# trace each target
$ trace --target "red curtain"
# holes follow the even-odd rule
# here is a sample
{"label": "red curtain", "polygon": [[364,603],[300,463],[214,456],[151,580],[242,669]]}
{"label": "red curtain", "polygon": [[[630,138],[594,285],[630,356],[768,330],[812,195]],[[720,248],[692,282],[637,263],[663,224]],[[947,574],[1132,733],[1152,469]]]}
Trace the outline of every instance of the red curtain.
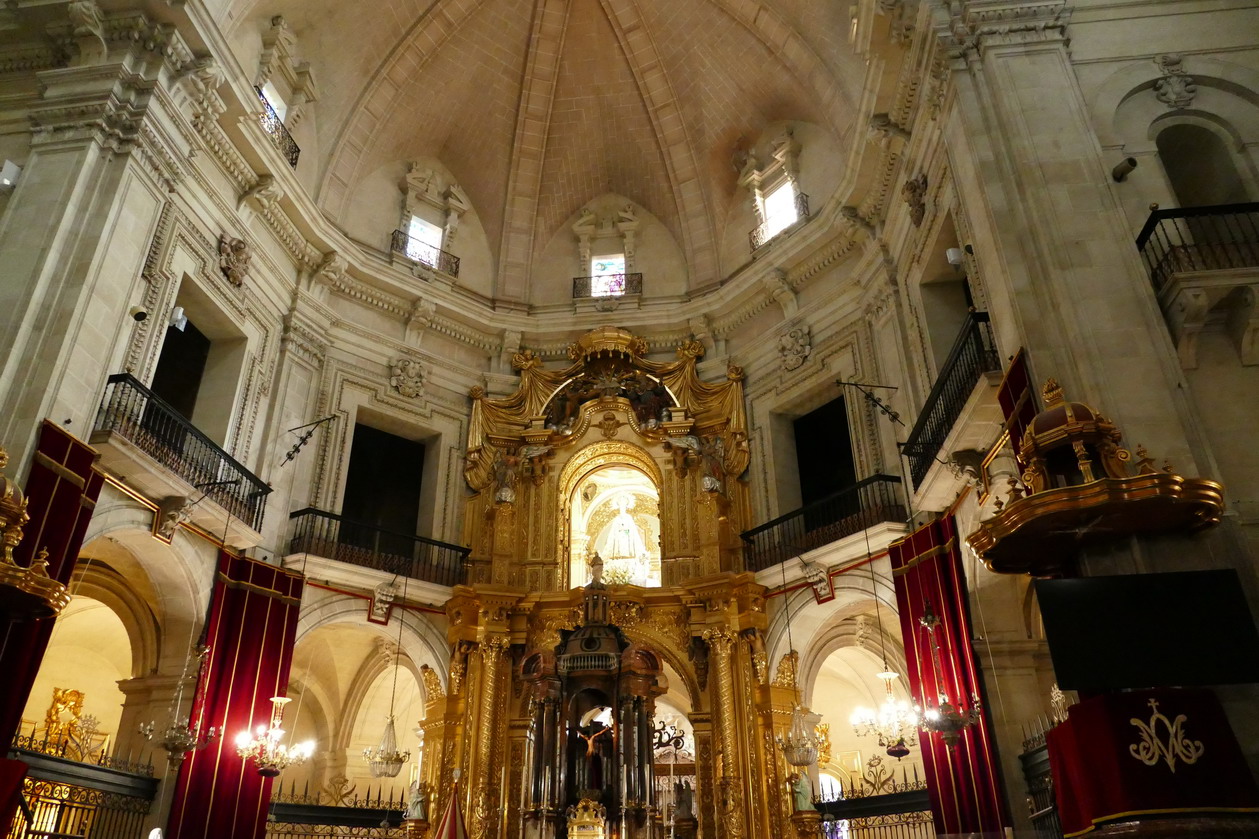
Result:
{"label": "red curtain", "polygon": [[[911,696],[924,708],[937,705],[943,695],[954,705],[970,710],[973,695],[982,696],[982,685],[973,648],[967,589],[961,561],[955,520],[951,516],[933,521],[888,547],[904,641]],[[1006,810],[988,711],[984,709],[979,723],[967,728],[955,746],[947,746],[940,735],[924,731],[920,741],[937,834],[971,834],[998,835],[1011,821]],[[932,637],[919,622],[928,609],[940,619],[934,633],[939,652],[932,649]]]}
{"label": "red curtain", "polygon": [[[69,586],[83,539],[103,484],[103,477],[91,468],[99,455],[96,451],[55,424],[45,421],[41,426],[25,489],[30,520],[24,528],[24,538],[14,551],[15,562],[27,567],[40,550],[46,550],[49,576]],[[0,616],[0,673],[4,674],[5,689],[0,691],[0,735],[7,744],[19,727],[22,714],[45,652],[55,622],[52,618],[33,621],[12,620]]]}
{"label": "red curtain", "polygon": [[263,836],[271,789],[271,779],[261,777],[252,762],[248,764],[237,755],[234,742],[238,733],[269,723],[272,696],[286,694],[303,585],[302,577],[278,567],[221,552],[206,633],[210,651],[200,676],[192,717],[205,727],[214,726],[221,733],[215,741],[184,759],[178,779],[167,835],[172,839],[254,839]]}

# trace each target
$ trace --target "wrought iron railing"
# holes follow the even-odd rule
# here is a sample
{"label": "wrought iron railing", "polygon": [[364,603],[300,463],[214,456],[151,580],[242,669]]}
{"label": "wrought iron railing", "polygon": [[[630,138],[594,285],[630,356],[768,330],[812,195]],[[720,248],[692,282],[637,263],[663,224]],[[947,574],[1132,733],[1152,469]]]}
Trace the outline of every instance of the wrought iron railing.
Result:
{"label": "wrought iron railing", "polygon": [[1038,839],[1061,839],[1063,834],[1056,805],[1053,782],[1044,735],[1041,731],[1024,741],[1020,761],[1027,790],[1027,802],[1033,834]]}
{"label": "wrought iron railing", "polygon": [[901,449],[909,462],[910,474],[916,488],[924,479],[983,373],[1000,370],[1000,360],[990,326],[988,313],[975,311],[970,313],[940,371],[915,425]]}
{"label": "wrought iron railing", "polygon": [[94,431],[116,433],[142,450],[254,530],[260,529],[270,487],[231,456],[166,402],[128,373],[110,375]]}
{"label": "wrought iron railing", "polygon": [[924,809],[910,812],[897,812],[879,815],[846,818],[824,813],[819,824],[818,839],[932,839],[936,836],[931,810]]}
{"label": "wrought iron railing", "polygon": [[882,755],[875,755],[866,764],[862,775],[848,783],[837,777],[829,795],[818,797],[814,803],[822,818],[819,830],[820,839],[932,839],[935,833],[927,786],[919,777],[915,765],[911,779],[909,767],[900,766],[898,781],[896,768],[884,767]]}
{"label": "wrought iron railing", "polygon": [[452,586],[466,582],[465,560],[471,549],[420,536],[401,534],[372,525],[346,519],[339,515],[307,507],[289,514],[294,526],[289,553],[309,553],[359,566],[407,576],[441,585]]}
{"label": "wrought iron railing", "polygon": [[862,531],[879,523],[905,521],[906,515],[899,477],[879,474],[867,478],[855,484],[743,533],[745,569],[758,572],[810,550]]}
{"label": "wrought iron railing", "polygon": [[152,777],[155,769],[150,761],[130,755],[124,757],[109,753],[107,748],[81,745],[75,738],[69,736],[53,739],[33,732],[29,735],[15,735],[11,743],[12,752],[53,757],[68,761],[86,764],[142,777]]}
{"label": "wrought iron railing", "polygon": [[622,274],[601,275],[597,277],[591,276],[573,278],[573,299],[579,299],[597,297],[609,297],[642,294],[642,273],[627,273]]}
{"label": "wrought iron railing", "polygon": [[323,837],[341,835],[360,837],[403,837],[402,823],[407,805],[405,790],[377,788],[374,792],[370,787],[360,795],[354,786],[343,779],[323,790],[312,791],[308,783],[299,791],[295,783],[286,788],[278,783],[272,794],[266,837]]}
{"label": "wrought iron railing", "polygon": [[460,259],[452,254],[409,235],[407,231],[399,229],[392,233],[391,248],[395,252],[414,262],[420,263],[454,277],[459,277]]}
{"label": "wrought iron railing", "polygon": [[296,167],[300,154],[300,148],[293,139],[283,121],[267,100],[261,89],[255,88],[264,110],[259,119],[262,129],[270,137],[273,144],[284,157],[292,168]]}
{"label": "wrought iron railing", "polygon": [[1156,290],[1160,290],[1175,273],[1259,267],[1259,203],[1250,203],[1153,210],[1136,240],[1136,246],[1141,254]]}
{"label": "wrought iron railing", "polygon": [[750,248],[754,251],[786,232],[810,218],[808,196],[801,192],[796,192],[794,201],[797,217],[792,223],[770,235],[768,223],[763,223],[749,231],[749,240]]}
{"label": "wrought iron railing", "polygon": [[[79,761],[56,755],[48,742],[38,743],[29,738],[18,737],[9,754],[29,765],[29,773],[23,782],[18,813],[3,835],[6,839],[133,839],[140,836],[145,816],[149,813],[157,791],[157,781],[153,778],[151,765],[114,758]],[[115,768],[123,766],[142,769],[138,772]]]}

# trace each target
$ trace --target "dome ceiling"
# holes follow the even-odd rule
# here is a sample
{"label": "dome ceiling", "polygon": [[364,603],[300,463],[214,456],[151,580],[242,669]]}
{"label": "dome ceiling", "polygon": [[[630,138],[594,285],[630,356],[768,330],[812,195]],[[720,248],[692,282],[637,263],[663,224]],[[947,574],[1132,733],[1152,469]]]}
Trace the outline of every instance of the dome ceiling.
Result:
{"label": "dome ceiling", "polygon": [[732,157],[738,145],[756,141],[771,123],[783,120],[809,122],[843,140],[866,69],[847,47],[844,4],[789,0],[768,3],[710,0],[403,0],[371,5],[325,0],[234,1],[226,12],[240,53],[273,15],[282,14],[297,35],[299,53],[313,65],[321,90],[315,112],[318,200],[332,218],[343,221],[356,184],[382,167],[426,157],[439,159],[466,191],[484,227],[498,267],[497,295],[525,299],[532,260],[586,202],[608,191],[625,196],[660,218],[686,256],[693,288],[714,282],[735,266],[718,265],[718,243],[737,192]]}

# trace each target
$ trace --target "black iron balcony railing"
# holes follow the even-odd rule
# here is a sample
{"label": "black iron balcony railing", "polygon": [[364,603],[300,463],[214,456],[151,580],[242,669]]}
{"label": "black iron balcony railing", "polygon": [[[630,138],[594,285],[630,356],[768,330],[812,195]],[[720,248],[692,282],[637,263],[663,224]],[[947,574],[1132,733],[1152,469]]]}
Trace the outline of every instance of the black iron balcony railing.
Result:
{"label": "black iron balcony railing", "polygon": [[27,764],[30,772],[23,781],[17,814],[4,836],[9,839],[131,839],[141,835],[141,828],[156,796],[158,781],[152,777],[152,766],[146,763],[102,755],[82,755],[87,760],[76,760],[61,754],[46,741],[17,737],[13,742],[8,755]]}
{"label": "black iron balcony railing", "polygon": [[261,126],[271,139],[275,146],[288,162],[291,167],[295,168],[298,162],[301,150],[292,137],[282,120],[267,100],[261,89],[255,88],[264,110],[260,118]]}
{"label": "black iron balcony railing", "polygon": [[1160,290],[1175,273],[1259,267],[1259,203],[1246,203],[1159,210],[1152,211],[1136,240],[1136,245],[1142,256],[1156,290]]}
{"label": "black iron balcony railing", "polygon": [[455,277],[459,276],[460,258],[411,236],[405,230],[394,230],[392,237],[392,250],[412,261],[420,263]]}
{"label": "black iron balcony railing", "polygon": [[372,525],[346,519],[339,515],[307,507],[289,514],[295,524],[289,553],[308,553],[359,566],[407,576],[445,586],[453,586],[466,582],[466,558],[471,549],[420,536],[401,534]]}
{"label": "black iron balcony railing", "polygon": [[942,367],[915,425],[901,449],[909,462],[911,477],[916,488],[927,474],[983,373],[1000,370],[1000,361],[991,330],[988,312],[970,312],[948,356]]}
{"label": "black iron balcony railing", "polygon": [[906,513],[901,492],[901,481],[898,477],[879,474],[868,478],[741,534],[744,543],[745,568],[750,571],[761,571],[813,549],[859,532],[882,522],[905,521]]}
{"label": "black iron balcony railing", "polygon": [[[393,835],[386,832],[389,828],[401,828],[407,806],[406,791],[393,788],[386,790],[383,786],[361,792],[354,786],[333,787],[325,791],[311,791],[308,781],[299,792],[296,783],[290,783],[286,790],[282,782],[277,784],[272,793],[267,835],[298,836],[359,835],[354,829],[376,829],[375,836]],[[319,830],[331,826],[331,831]]]}
{"label": "black iron balcony railing", "polygon": [[642,294],[642,273],[626,273],[596,276],[577,277],[573,279],[573,299],[611,297]]}
{"label": "black iron balcony railing", "polygon": [[749,239],[750,247],[754,251],[783,233],[806,221],[810,218],[808,196],[800,192],[796,192],[795,197],[796,220],[770,235],[768,225],[764,223],[749,231]]}
{"label": "black iron balcony railing", "polygon": [[270,487],[231,456],[166,402],[129,374],[110,375],[94,431],[116,433],[142,450],[239,520],[255,530],[260,529]]}

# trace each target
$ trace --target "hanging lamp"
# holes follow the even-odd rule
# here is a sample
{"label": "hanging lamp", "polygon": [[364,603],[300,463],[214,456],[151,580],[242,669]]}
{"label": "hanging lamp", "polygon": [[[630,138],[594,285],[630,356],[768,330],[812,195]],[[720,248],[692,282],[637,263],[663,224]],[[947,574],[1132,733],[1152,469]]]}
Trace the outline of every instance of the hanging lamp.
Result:
{"label": "hanging lamp", "polygon": [[[945,692],[941,690],[936,705],[927,707],[923,712],[921,726],[930,731],[940,734],[944,743],[951,748],[956,746],[965,730],[980,720],[981,703],[977,695],[972,695],[969,709],[962,706],[960,696],[957,703],[953,703]],[[924,604],[924,612],[918,621],[931,638],[932,654],[937,683],[944,671],[939,640],[935,633],[942,621],[934,613],[931,603],[927,600]]]}
{"label": "hanging lamp", "polygon": [[[399,775],[402,767],[409,759],[410,751],[399,752],[395,724],[395,707],[397,680],[400,663],[403,617],[399,612],[399,625],[397,646],[395,652],[395,667],[391,692],[390,712],[383,729],[381,740],[375,747],[364,750],[363,755],[367,759],[371,776],[375,778],[394,778]],[[408,577],[404,576],[402,602],[405,602]]]}
{"label": "hanging lamp", "polygon": [[[809,724],[800,702],[800,693],[796,668],[792,668],[792,679],[794,694],[794,704],[790,726],[786,735],[778,735],[777,742],[787,763],[803,772],[805,768],[815,763],[818,755],[818,740],[813,726]],[[789,649],[788,655],[794,658],[796,654],[791,632],[791,613],[789,605],[786,601],[786,579],[785,562],[781,565]]]}
{"label": "hanging lamp", "polygon": [[885,635],[884,635],[869,538],[868,529],[866,535],[867,558],[866,563],[870,573],[872,589],[876,610],[876,618],[881,646],[883,671],[876,675],[884,683],[885,699],[877,709],[858,706],[849,718],[857,736],[873,736],[888,755],[899,760],[909,754],[910,747],[916,745],[920,720],[918,709],[906,701],[895,699],[892,683],[900,676],[888,664]]}

